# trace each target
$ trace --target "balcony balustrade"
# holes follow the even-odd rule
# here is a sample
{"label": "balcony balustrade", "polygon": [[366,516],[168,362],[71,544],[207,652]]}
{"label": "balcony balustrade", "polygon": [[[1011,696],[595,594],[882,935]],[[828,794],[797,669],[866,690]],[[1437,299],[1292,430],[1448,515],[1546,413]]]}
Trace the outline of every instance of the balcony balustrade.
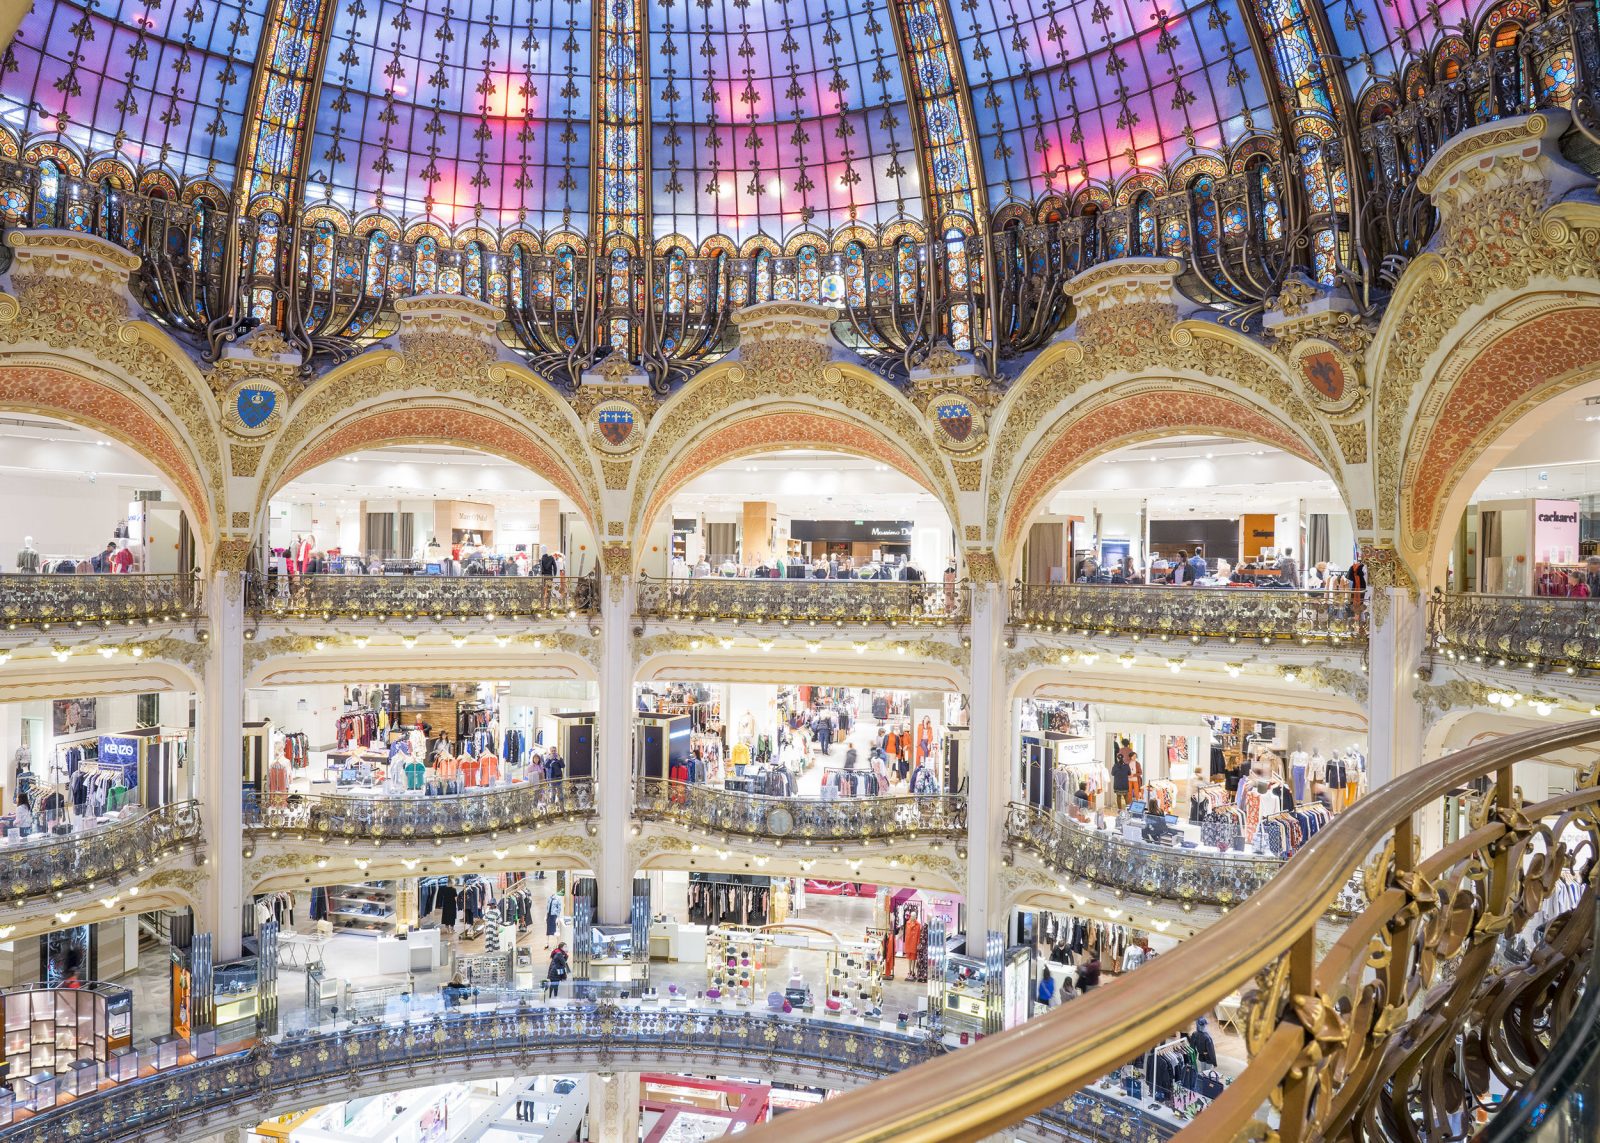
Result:
{"label": "balcony balustrade", "polygon": [[259,839],[280,837],[401,842],[468,838],[590,816],[595,812],[594,785],[589,778],[579,778],[491,787],[452,795],[398,794],[258,794],[252,790],[245,793],[244,820],[247,829]]}
{"label": "balcony balustrade", "polygon": [[[724,1062],[757,1073],[810,1075],[847,1085],[878,1079],[947,1052],[939,1040],[846,1019],[802,1018],[728,1009],[687,1009],[605,1001],[541,1004],[524,995],[520,1002],[402,1022],[360,1022],[334,1030],[299,1033],[66,1100],[21,1120],[0,1134],[16,1143],[113,1143],[124,1140],[196,1138],[264,1116],[350,1097],[359,1091],[388,1090],[473,1075],[511,1075],[568,1068],[669,1068],[700,1071]],[[1030,1120],[1029,1127],[1045,1138],[1161,1143],[1174,1129],[1130,1102],[1087,1092]]]}
{"label": "balcony balustrade", "polygon": [[0,619],[10,631],[27,625],[43,628],[95,625],[106,626],[114,623],[146,625],[161,622],[190,620],[201,613],[202,599],[200,580],[196,574],[9,574],[0,576]]}
{"label": "balcony balustrade", "polygon": [[1434,651],[1453,660],[1492,666],[1562,671],[1567,674],[1600,670],[1600,602],[1592,598],[1539,597],[1437,592],[1429,599],[1429,640]]}
{"label": "balcony balustrade", "polygon": [[871,580],[722,578],[713,576],[664,580],[641,578],[637,591],[637,611],[640,616],[665,620],[734,620],[755,624],[873,624],[941,627],[966,624],[970,617],[970,586],[965,580],[949,584],[937,581],[908,582]]}
{"label": "balcony balustrade", "polygon": [[1350,592],[1230,587],[1215,588],[1147,585],[1019,584],[1013,594],[1010,623],[1027,630],[1094,635],[1123,635],[1200,641],[1218,638],[1233,643],[1256,641],[1265,644],[1291,642],[1303,645],[1350,645],[1364,642],[1365,633],[1361,609],[1353,607]]}
{"label": "balcony balustrade", "polygon": [[[1455,1138],[1491,1105],[1491,1088],[1518,1091],[1538,1075],[1569,1025],[1580,991],[1594,985],[1589,970],[1596,941],[1594,855],[1600,848],[1600,768],[1587,769],[1570,790],[1536,804],[1525,804],[1516,783],[1517,765],[1600,742],[1600,728],[1591,722],[1500,738],[1414,768],[1342,813],[1220,921],[1138,970],[1137,982],[1112,985],[955,1055],[930,1062],[796,1117],[748,1132],[749,1143],[813,1143],[900,1138],[947,1140],[987,1137],[1071,1096],[1239,994],[1249,1066],[1180,1133],[1196,1140],[1275,1138],[1285,1142],[1348,1138],[1441,1140]],[[1418,852],[1416,816],[1436,808],[1447,793],[1480,787],[1464,834],[1430,853]],[[1364,889],[1359,910],[1330,944],[1322,921],[1359,871]]]}
{"label": "balcony balustrade", "polygon": [[66,834],[41,834],[0,845],[0,899],[18,907],[34,898],[92,890],[135,874],[168,856],[203,845],[200,807],[195,801],[184,801],[149,810],[140,810],[125,818]]}
{"label": "balcony balustrade", "polygon": [[634,814],[638,819],[660,821],[745,838],[804,844],[815,842],[885,841],[950,838],[965,841],[966,798],[956,795],[914,795],[840,798],[831,800],[750,794],[689,783],[640,778],[635,783]]}
{"label": "balcony balustrade", "polygon": [[295,619],[310,617],[383,620],[456,619],[562,619],[595,613],[599,605],[595,577],[488,576],[484,575],[444,576],[415,574],[347,575],[251,575],[247,605],[260,618]]}

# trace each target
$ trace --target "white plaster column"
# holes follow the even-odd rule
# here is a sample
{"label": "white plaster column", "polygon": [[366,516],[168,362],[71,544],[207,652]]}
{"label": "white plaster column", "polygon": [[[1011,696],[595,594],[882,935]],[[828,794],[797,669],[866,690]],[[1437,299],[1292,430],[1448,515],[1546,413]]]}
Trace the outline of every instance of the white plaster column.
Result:
{"label": "white plaster column", "polygon": [[1011,785],[1008,702],[1003,659],[1007,608],[1005,588],[1001,583],[972,583],[972,617],[970,629],[970,749],[967,816],[968,826],[965,903],[967,935],[982,947],[982,935],[989,929],[1006,929],[1006,918],[1000,911],[998,875]]}
{"label": "white plaster column", "polygon": [[638,1143],[641,1118],[641,1074],[637,1072],[598,1072],[592,1078],[590,1084],[590,1116],[589,1143]]}
{"label": "white plaster column", "polygon": [[1413,597],[1407,588],[1374,586],[1369,589],[1369,639],[1368,662],[1369,686],[1369,790],[1422,765],[1425,736],[1424,712],[1415,695],[1426,635],[1426,610],[1424,602]]}
{"label": "white plaster column", "polygon": [[244,705],[243,573],[224,571],[211,575],[206,599],[208,654],[204,675],[204,692],[200,698],[196,752],[201,772],[200,792],[207,858],[195,930],[213,934],[213,955],[218,963],[241,956],[243,864],[241,760]]}
{"label": "white plaster column", "polygon": [[625,575],[611,569],[603,576],[602,625],[599,700],[597,721],[598,757],[596,777],[600,851],[596,870],[599,924],[628,924],[632,905],[632,871],[628,860],[632,799],[632,634],[635,588],[631,570]]}

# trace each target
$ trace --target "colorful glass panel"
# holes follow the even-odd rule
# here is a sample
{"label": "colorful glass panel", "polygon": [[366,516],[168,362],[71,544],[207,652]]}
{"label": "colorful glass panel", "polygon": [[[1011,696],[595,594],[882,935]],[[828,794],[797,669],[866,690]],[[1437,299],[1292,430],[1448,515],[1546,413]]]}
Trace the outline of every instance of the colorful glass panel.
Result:
{"label": "colorful glass panel", "polygon": [[973,190],[979,165],[973,139],[958,93],[960,61],[940,7],[930,0],[896,0],[895,7],[901,19],[907,56],[906,67],[911,79],[914,111],[920,119],[926,154],[923,159],[935,201],[936,223],[942,228],[950,225],[955,214],[975,217]]}
{"label": "colorful glass panel", "polygon": [[365,283],[365,292],[370,296],[379,296],[384,290],[388,261],[388,247],[385,235],[380,231],[372,231],[367,241],[367,263]]}

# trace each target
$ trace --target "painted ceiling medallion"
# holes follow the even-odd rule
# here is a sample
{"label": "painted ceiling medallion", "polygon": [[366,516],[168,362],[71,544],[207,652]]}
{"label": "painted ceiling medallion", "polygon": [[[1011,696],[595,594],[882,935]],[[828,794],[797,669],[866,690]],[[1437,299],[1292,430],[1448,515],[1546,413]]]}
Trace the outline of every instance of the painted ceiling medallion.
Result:
{"label": "painted ceiling medallion", "polygon": [[965,395],[951,393],[934,397],[927,406],[936,430],[936,437],[944,448],[952,452],[962,453],[981,448],[986,438],[986,423],[983,413],[975,402]]}
{"label": "painted ceiling medallion", "polygon": [[636,405],[626,400],[609,400],[596,405],[591,415],[591,435],[595,445],[603,451],[614,455],[632,452],[642,442],[644,417]]}

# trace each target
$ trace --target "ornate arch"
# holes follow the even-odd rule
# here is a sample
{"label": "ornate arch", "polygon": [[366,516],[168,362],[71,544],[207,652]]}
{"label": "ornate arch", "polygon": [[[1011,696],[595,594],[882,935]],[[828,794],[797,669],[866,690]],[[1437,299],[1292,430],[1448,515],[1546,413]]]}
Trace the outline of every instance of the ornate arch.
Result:
{"label": "ornate arch", "polygon": [[0,409],[53,417],[103,434],[149,460],[172,487],[200,535],[208,534],[211,522],[210,509],[200,468],[174,425],[138,395],[60,367],[35,364],[0,364]]}
{"label": "ornate arch", "polygon": [[569,467],[545,441],[494,406],[444,398],[397,397],[364,408],[317,431],[302,448],[283,458],[276,473],[262,486],[263,501],[290,481],[317,466],[364,449],[398,445],[452,445],[492,454],[529,469],[571,498],[593,527],[595,518],[594,507]]}
{"label": "ornate arch", "polygon": [[636,534],[646,531],[672,495],[692,479],[720,465],[745,457],[784,449],[818,448],[886,462],[937,497],[941,494],[907,450],[875,428],[829,412],[817,412],[812,406],[787,405],[761,408],[752,414],[713,427],[684,444],[678,458],[657,480],[643,514],[636,522]]}
{"label": "ornate arch", "polygon": [[[1400,485],[1402,543],[1417,569],[1435,573],[1453,521],[1445,512],[1471,494],[1486,465],[1492,466],[1491,450],[1515,423],[1558,394],[1600,377],[1600,304],[1573,306],[1570,297],[1545,299],[1546,313],[1526,313],[1475,351],[1462,369],[1441,369],[1427,389],[1407,441]],[[1535,299],[1523,299],[1523,307],[1539,304]]]}
{"label": "ornate arch", "polygon": [[1129,444],[1197,431],[1257,442],[1279,448],[1321,468],[1323,462],[1296,432],[1276,418],[1218,388],[1170,381],[1117,387],[1075,408],[1070,416],[1053,426],[1029,453],[1010,489],[1000,547],[1004,553],[1016,551],[1022,530],[1055,486],[1092,459]]}
{"label": "ornate arch", "polygon": [[[934,442],[922,413],[900,392],[862,367],[828,360],[828,348],[803,339],[782,337],[741,347],[739,359],[726,359],[707,369],[671,397],[652,418],[645,444],[631,470],[630,534],[639,535],[673,489],[694,473],[673,478],[674,469],[686,470],[701,441],[750,421],[764,421],[722,439],[723,459],[778,447],[823,447],[886,459],[934,494],[959,530],[960,518],[950,464]],[[784,430],[783,419],[808,416],[803,433],[795,420]]]}

